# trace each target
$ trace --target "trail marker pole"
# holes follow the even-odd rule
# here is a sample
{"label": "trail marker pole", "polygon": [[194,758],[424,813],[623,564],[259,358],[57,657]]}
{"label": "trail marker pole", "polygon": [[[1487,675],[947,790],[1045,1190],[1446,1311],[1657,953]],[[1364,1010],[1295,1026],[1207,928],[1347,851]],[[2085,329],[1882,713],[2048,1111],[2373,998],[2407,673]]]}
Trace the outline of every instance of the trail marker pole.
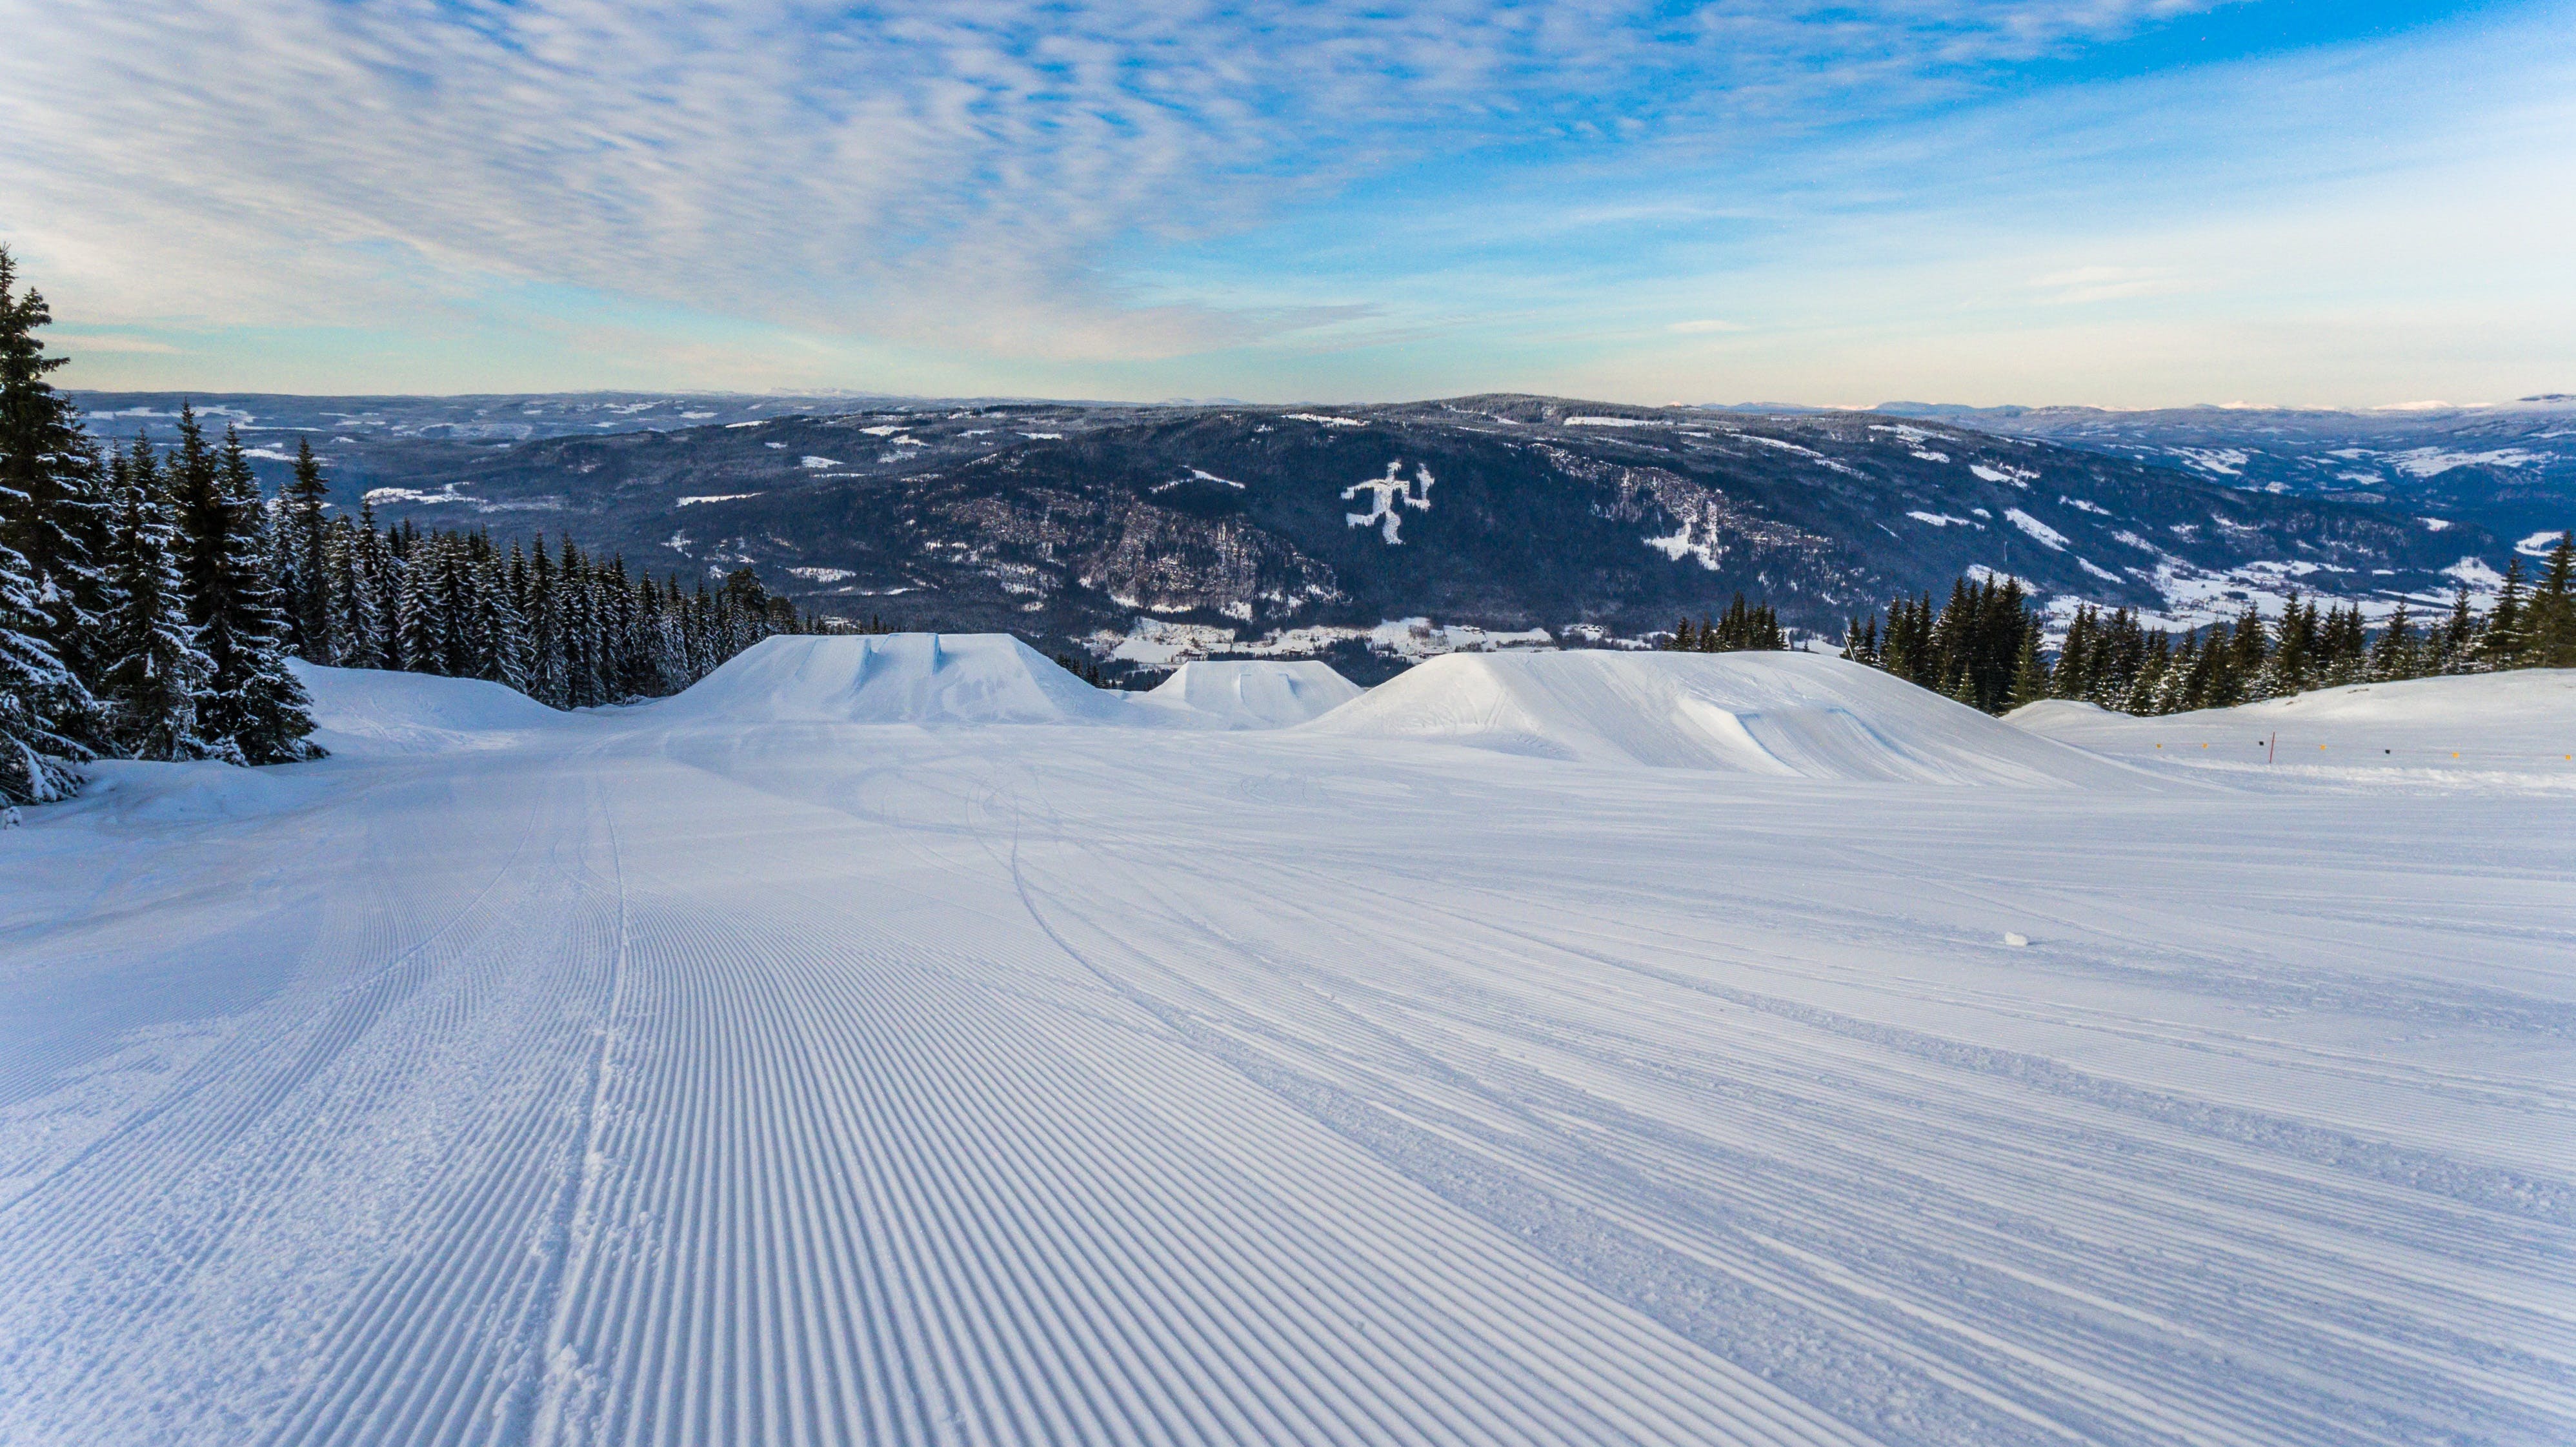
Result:
{"label": "trail marker pole", "polygon": [[2267,766],[2274,761],[2277,749],[2277,732],[2270,734],[2267,746]]}

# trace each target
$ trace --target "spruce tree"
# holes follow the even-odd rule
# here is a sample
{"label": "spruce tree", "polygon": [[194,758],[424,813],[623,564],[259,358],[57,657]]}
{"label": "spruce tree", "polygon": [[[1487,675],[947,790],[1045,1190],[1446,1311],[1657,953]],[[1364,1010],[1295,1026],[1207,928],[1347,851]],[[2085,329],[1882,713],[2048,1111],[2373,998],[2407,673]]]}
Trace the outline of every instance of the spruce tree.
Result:
{"label": "spruce tree", "polygon": [[98,619],[108,602],[98,565],[109,531],[98,453],[71,402],[46,380],[68,360],[45,355],[37,332],[52,321],[48,305],[35,289],[18,290],[15,259],[0,246],[0,542],[17,560],[20,620],[12,625],[42,644],[53,665],[34,665],[15,685],[42,691],[23,702],[27,718],[43,718],[50,735],[86,744],[99,741],[105,717],[93,689],[101,666],[96,649]]}
{"label": "spruce tree", "polygon": [[475,562],[471,577],[474,676],[524,692],[526,681],[524,621],[510,595],[505,576],[496,560],[487,556]]}
{"label": "spruce tree", "polygon": [[2545,561],[2541,577],[2534,589],[2525,612],[2523,663],[2524,667],[2576,668],[2576,578],[2571,578],[2571,571],[2576,571],[2576,532],[2564,533]]}
{"label": "spruce tree", "polygon": [[2008,706],[2015,709],[2049,697],[2049,674],[2039,655],[2039,630],[2035,625],[2023,629],[2013,674]]}
{"label": "spruce tree", "polygon": [[332,582],[325,511],[328,488],[307,437],[300,437],[292,476],[278,499],[275,524],[277,544],[272,553],[281,562],[275,573],[285,604],[284,610],[292,651],[309,662],[329,665],[336,657],[331,620]]}
{"label": "spruce tree", "polygon": [[2237,621],[2227,648],[2225,666],[2217,680],[2223,692],[2204,701],[2203,707],[2225,707],[2245,702],[2259,701],[2269,696],[2264,690],[2265,667],[2269,656],[2269,640],[2257,606],[2249,602]]}
{"label": "spruce tree", "polygon": [[210,750],[222,756],[227,747],[245,764],[288,762],[320,755],[310,741],[309,698],[284,665],[284,624],[266,568],[266,549],[258,487],[231,428],[220,453],[208,445],[191,408],[183,404],[173,487],[182,542],[179,570],[188,595],[189,619],[215,669],[208,693],[199,706],[200,726]]}
{"label": "spruce tree", "polygon": [[81,781],[75,765],[91,756],[89,748],[71,735],[57,708],[75,704],[86,724],[96,705],[44,636],[50,621],[41,604],[32,571],[17,550],[0,542],[0,805],[47,802],[69,796]]}
{"label": "spruce tree", "polygon": [[2486,614],[2473,654],[2473,668],[2479,671],[2503,670],[2518,667],[2526,642],[2523,594],[2524,572],[2520,557],[2510,558],[2496,601]]}
{"label": "spruce tree", "polygon": [[113,536],[105,566],[113,602],[102,627],[103,654],[109,661],[102,687],[110,701],[109,730],[111,745],[125,757],[181,762],[207,757],[210,751],[200,732],[199,703],[211,691],[215,665],[198,646],[196,630],[190,625],[177,562],[178,541],[162,498],[156,458],[140,436],[131,452],[117,460],[112,472],[116,502]]}
{"label": "spruce tree", "polygon": [[2415,677],[2417,672],[2416,649],[2411,620],[2403,599],[2397,602],[2380,635],[2370,652],[2365,673],[2371,681],[2395,681]]}
{"label": "spruce tree", "polygon": [[542,534],[538,535],[531,551],[526,619],[530,636],[528,691],[537,701],[559,709],[568,706],[556,570]]}
{"label": "spruce tree", "polygon": [[332,646],[331,663],[341,667],[370,669],[383,667],[380,641],[381,629],[375,586],[370,575],[370,548],[357,526],[345,517],[333,519],[326,544],[328,630]]}
{"label": "spruce tree", "polygon": [[2263,674],[2261,688],[2264,697],[2287,697],[2306,690],[2314,681],[2321,630],[2313,603],[2303,603],[2294,590],[2287,600],[2268,663]]}
{"label": "spruce tree", "polygon": [[2159,715],[2167,715],[2196,708],[2199,692],[2205,688],[2209,664],[2198,629],[2185,628],[2156,690],[2152,712]]}
{"label": "spruce tree", "polygon": [[2467,672],[2477,641],[2478,625],[2470,607],[2467,586],[2463,584],[2457,588],[2452,609],[2442,627],[2427,634],[2429,659],[2426,672],[2440,674]]}
{"label": "spruce tree", "polygon": [[375,527],[372,505],[362,501],[360,518],[354,539],[362,565],[358,577],[365,611],[372,616],[376,631],[367,650],[374,660],[361,666],[389,669],[401,668],[397,640],[398,615],[397,603],[405,574],[405,564],[393,551],[389,538]]}

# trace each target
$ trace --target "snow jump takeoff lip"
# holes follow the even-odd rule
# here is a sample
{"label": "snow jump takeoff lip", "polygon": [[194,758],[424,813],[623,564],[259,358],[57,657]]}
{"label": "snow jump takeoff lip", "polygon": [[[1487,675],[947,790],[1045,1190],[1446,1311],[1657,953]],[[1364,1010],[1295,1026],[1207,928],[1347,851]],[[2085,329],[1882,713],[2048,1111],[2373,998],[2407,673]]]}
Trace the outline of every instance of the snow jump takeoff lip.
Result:
{"label": "snow jump takeoff lip", "polygon": [[779,636],[759,642],[680,695],[656,707],[657,717],[680,723],[785,721],[938,726],[1017,725],[1099,725],[1206,730],[1265,729],[1301,723],[1359,695],[1359,690],[1326,665],[1309,662],[1193,662],[1146,695],[1094,688],[1010,635],[918,633],[845,637]]}
{"label": "snow jump takeoff lip", "polygon": [[2119,765],[2026,732],[1870,668],[1823,655],[1759,652],[1708,655],[1580,651],[1548,654],[1452,655],[1428,661],[1307,727],[1312,731],[1359,737],[1436,741],[1585,763],[1642,765],[1821,780],[2056,787],[2134,784],[2139,776]]}

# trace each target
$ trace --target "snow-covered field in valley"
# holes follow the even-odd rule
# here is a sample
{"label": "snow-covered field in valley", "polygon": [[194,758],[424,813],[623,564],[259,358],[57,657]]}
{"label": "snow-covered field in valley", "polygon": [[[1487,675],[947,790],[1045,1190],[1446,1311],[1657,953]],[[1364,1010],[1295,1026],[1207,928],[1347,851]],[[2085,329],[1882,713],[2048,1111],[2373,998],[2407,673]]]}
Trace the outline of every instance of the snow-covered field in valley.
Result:
{"label": "snow-covered field in valley", "polygon": [[1337,678],[1221,664],[1144,699],[1092,691],[1004,638],[772,639],[675,701],[559,716],[488,684],[309,671],[334,758],[281,768],[105,765],[87,795],[0,836],[0,1443],[1207,1443],[2562,1444],[2576,1439],[2576,760],[2568,674],[2452,680],[2175,720],[2121,720],[2059,705],[2004,724],[1827,657],[1566,654],[1443,657],[1349,702]]}

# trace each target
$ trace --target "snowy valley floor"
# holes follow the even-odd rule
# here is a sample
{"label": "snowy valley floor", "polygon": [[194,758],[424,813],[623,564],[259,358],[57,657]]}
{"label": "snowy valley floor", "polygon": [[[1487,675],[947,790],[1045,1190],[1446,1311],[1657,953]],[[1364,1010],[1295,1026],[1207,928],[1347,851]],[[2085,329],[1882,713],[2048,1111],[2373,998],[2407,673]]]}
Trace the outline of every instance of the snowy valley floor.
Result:
{"label": "snowy valley floor", "polygon": [[1890,783],[1547,759],[1369,734],[1060,726],[909,727],[659,705],[562,719],[410,680],[333,677],[338,758],[276,771],[111,767],[94,795],[0,837],[0,1443],[1088,1442],[2557,1444],[2576,1439],[2576,780],[2570,765],[2374,782],[2142,763],[2070,787]]}

